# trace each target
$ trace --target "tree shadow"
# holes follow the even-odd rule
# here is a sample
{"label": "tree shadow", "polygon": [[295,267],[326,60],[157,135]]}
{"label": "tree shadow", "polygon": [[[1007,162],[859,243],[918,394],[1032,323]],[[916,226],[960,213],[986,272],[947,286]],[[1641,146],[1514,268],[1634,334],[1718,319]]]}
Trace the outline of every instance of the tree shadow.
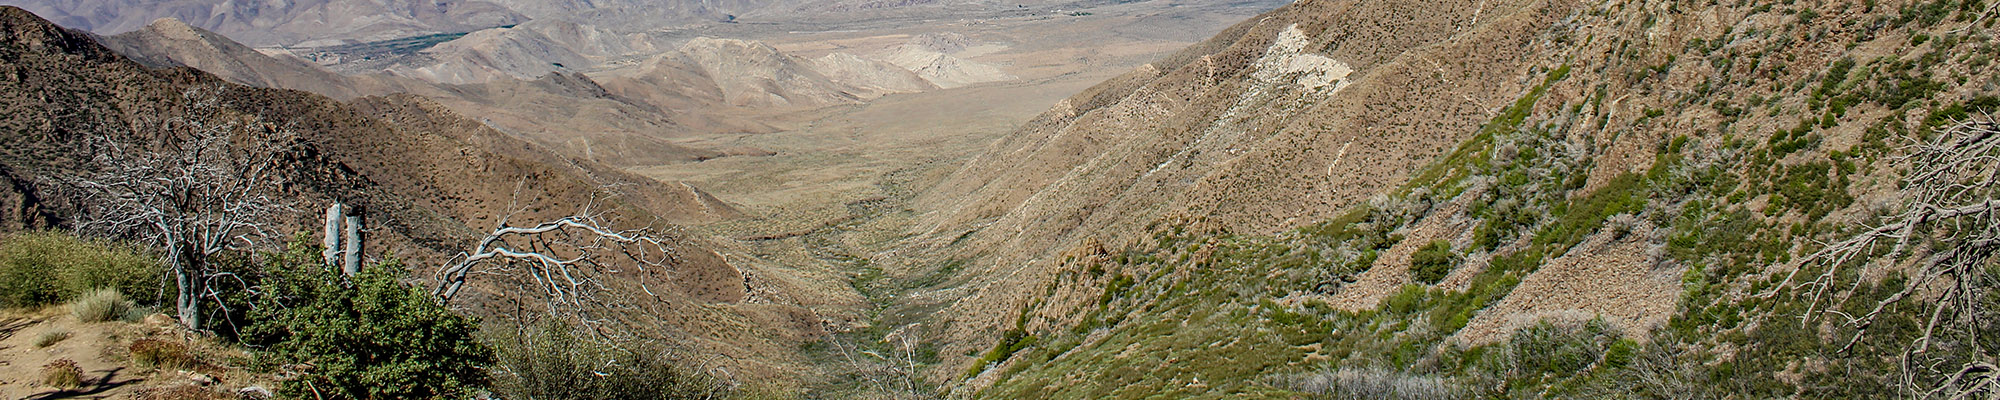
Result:
{"label": "tree shadow", "polygon": [[21,330],[40,322],[39,319],[20,317],[11,317],[0,321],[0,339],[5,339],[12,336]]}
{"label": "tree shadow", "polygon": [[100,394],[116,388],[122,387],[143,380],[139,378],[133,378],[121,380],[116,379],[118,375],[126,367],[117,367],[107,370],[101,370],[103,375],[93,380],[85,381],[83,386],[76,389],[61,390],[35,394],[24,398],[21,400],[38,400],[78,398]]}

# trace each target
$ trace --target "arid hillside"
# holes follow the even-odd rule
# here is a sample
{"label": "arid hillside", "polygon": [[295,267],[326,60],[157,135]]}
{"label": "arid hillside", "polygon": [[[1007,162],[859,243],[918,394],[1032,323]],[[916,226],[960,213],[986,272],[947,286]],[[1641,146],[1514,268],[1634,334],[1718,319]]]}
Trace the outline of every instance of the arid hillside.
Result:
{"label": "arid hillside", "polygon": [[[1126,398],[1311,392],[1335,396],[1598,396],[1726,383],[1717,393],[1865,393],[1878,389],[1804,359],[1873,333],[1857,322],[1807,315],[1808,329],[1842,334],[1778,333],[1778,323],[1824,301],[1826,280],[1841,282],[1843,307],[1873,307],[1872,287],[1944,273],[1915,266],[1799,284],[1792,271],[1849,269],[1824,263],[1819,247],[1905,211],[1911,188],[1936,183],[1902,174],[1937,166],[1905,163],[1927,148],[1891,146],[1976,134],[1981,124],[1951,127],[1996,108],[1990,6],[1958,1],[1690,4],[1672,1],[1589,3],[1558,1],[1378,2],[1299,1],[1064,100],[916,197],[915,238],[900,251],[921,262],[882,267],[912,277],[952,270],[957,279],[902,298],[902,310],[930,310],[922,325],[942,356],[929,378],[962,394],[986,397]],[[1681,375],[1618,389],[1663,373],[1597,357],[1620,337],[1646,344],[1663,335],[1687,356],[1724,368],[1759,365],[1763,372],[1716,383]],[[1603,341],[1574,369],[1528,370],[1532,349],[1535,334]],[[1828,357],[1872,374],[1897,374],[1885,345],[1870,353]],[[1771,335],[1815,336],[1809,350],[1785,349]],[[1902,370],[1935,386],[1948,375]],[[1991,356],[1975,346],[1939,358]],[[1701,368],[1679,358],[1646,368]],[[1432,391],[1395,394],[1384,384]]]}
{"label": "arid hillside", "polygon": [[[738,217],[736,209],[688,184],[651,180],[592,162],[566,157],[491,129],[425,98],[411,95],[364,97],[345,103],[301,91],[240,86],[190,68],[151,69],[129,60],[96,43],[90,35],[61,28],[18,8],[0,7],[0,76],[0,104],[6,107],[0,166],[4,171],[6,229],[67,228],[97,216],[83,212],[98,198],[85,196],[77,178],[102,179],[100,172],[135,166],[117,161],[173,152],[205,130],[186,127],[221,127],[237,158],[269,154],[274,178],[253,188],[282,201],[272,220],[263,222],[273,235],[251,244],[257,249],[284,245],[294,233],[314,232],[326,206],[336,200],[361,210],[369,226],[366,252],[371,259],[400,259],[416,279],[433,279],[434,269],[501,224],[530,225],[585,212],[621,229],[646,227],[673,246],[663,270],[620,271],[614,266],[576,271],[598,279],[604,322],[641,335],[676,338],[675,343],[699,354],[729,354],[731,369],[749,376],[790,376],[791,350],[822,328],[795,299],[778,295],[796,283],[762,272],[763,265],[727,262],[704,235],[682,230],[677,224],[704,223]],[[457,303],[479,315],[507,315],[541,302],[533,276],[488,271],[472,278]]]}
{"label": "arid hillside", "polygon": [[[919,227],[958,253],[992,260],[974,277],[991,277],[996,291],[975,293],[999,298],[954,302],[968,310],[941,314],[981,318],[1028,301],[1027,285],[1009,283],[1041,281],[1059,259],[1060,251],[1095,239],[1119,247],[1146,237],[1153,222],[1169,219],[1194,223],[1201,229],[1267,234],[1328,219],[1369,196],[1406,180],[1411,172],[1474,133],[1484,120],[1548,69],[1549,41],[1534,33],[1569,15],[1571,7],[1547,2],[1381,3],[1327,1],[1297,3],[1231,28],[1215,38],[1069,98],[1003,140],[917,200],[918,207],[935,210]],[[952,331],[989,331],[992,326],[969,322],[942,324]]]}
{"label": "arid hillside", "polygon": [[[876,0],[484,0],[436,8],[312,1],[258,15],[196,15],[214,2],[190,0],[114,17],[115,0],[61,4],[60,22],[137,29],[106,37],[59,27],[14,7],[0,13],[0,232],[59,227],[117,239],[84,223],[104,219],[99,181],[223,126],[219,160],[262,159],[279,174],[256,191],[286,200],[274,231],[311,231],[331,201],[360,206],[371,223],[371,256],[406,260],[415,283],[438,284],[435,266],[478,258],[460,253],[496,227],[530,225],[587,210],[647,240],[585,230],[522,243],[553,253],[603,252],[611,259],[524,256],[478,273],[452,305],[528,336],[549,316],[606,343],[665,354],[747,397],[1072,399],[1841,398],[1980,399],[2000,391],[2000,100],[2000,5],[1990,0],[1609,0],[1300,0],[1295,2]],[[326,32],[287,18],[345,6],[381,23]],[[24,310],[0,329],[77,329],[56,312]],[[593,382],[640,382],[590,369],[551,393]],[[96,331],[56,350],[73,352],[116,340]]]}

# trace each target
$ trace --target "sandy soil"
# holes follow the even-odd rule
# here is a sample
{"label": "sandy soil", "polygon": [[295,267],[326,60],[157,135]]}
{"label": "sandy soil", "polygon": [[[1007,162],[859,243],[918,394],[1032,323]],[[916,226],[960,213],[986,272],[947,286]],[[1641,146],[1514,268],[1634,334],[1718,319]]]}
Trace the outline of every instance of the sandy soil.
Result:
{"label": "sandy soil", "polygon": [[[139,322],[121,321],[86,323],[74,320],[66,306],[50,306],[35,310],[0,310],[0,399],[97,398],[131,398],[145,391],[181,386],[194,386],[219,393],[236,391],[247,386],[271,387],[269,382],[251,381],[251,374],[216,366],[232,356],[230,352],[180,329],[165,315],[155,314]],[[143,338],[163,340],[189,345],[202,364],[191,370],[169,370],[138,366],[133,363],[128,348],[133,342]],[[73,360],[83,372],[83,387],[65,390],[41,384],[44,366],[56,360]],[[37,338],[53,332],[67,333],[69,337],[46,347],[34,346]]]}

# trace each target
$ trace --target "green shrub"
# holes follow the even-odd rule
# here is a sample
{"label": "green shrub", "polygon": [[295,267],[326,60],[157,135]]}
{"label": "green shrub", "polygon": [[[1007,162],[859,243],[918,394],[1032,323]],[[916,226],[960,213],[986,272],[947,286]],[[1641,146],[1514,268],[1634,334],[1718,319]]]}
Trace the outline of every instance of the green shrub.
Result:
{"label": "green shrub", "polygon": [[1572,198],[1558,206],[1552,214],[1556,218],[1539,230],[1532,243],[1539,245],[1551,245],[1548,252],[1554,254],[1564,253],[1602,226],[1613,215],[1638,212],[1644,208],[1649,184],[1643,176],[1633,173],[1624,173],[1615,177],[1599,189],[1584,196]]}
{"label": "green shrub", "polygon": [[1037,337],[1017,328],[1006,331],[999,342],[979,359],[972,364],[965,373],[965,377],[969,378],[977,375],[985,370],[987,366],[1007,360],[1014,354],[1033,345],[1038,341]]}
{"label": "green shrub", "polygon": [[1436,240],[1427,244],[1413,253],[1410,272],[1413,280],[1426,285],[1436,284],[1448,275],[1452,268],[1457,265],[1461,257],[1453,251],[1450,244],[1443,240]]}
{"label": "green shrub", "polygon": [[1846,175],[1833,168],[1833,164],[1826,162],[1811,162],[1787,168],[1782,176],[1776,177],[1773,181],[1775,192],[1771,199],[1772,211],[1797,210],[1812,220],[1818,220],[1830,212],[1847,206],[1855,200],[1847,191],[1849,180]]}
{"label": "green shrub", "polygon": [[71,315],[81,322],[106,322],[125,318],[135,306],[131,301],[126,299],[116,288],[104,288],[88,292],[70,304]]}
{"label": "green shrub", "polygon": [[275,363],[313,365],[312,369],[280,385],[280,395],[294,398],[464,398],[490,381],[485,369],[493,360],[493,350],[475,339],[476,320],[451,311],[427,293],[398,280],[406,268],[394,261],[369,267],[349,280],[321,264],[318,249],[300,240],[284,253],[267,255],[263,271],[272,275],[260,289],[259,306],[249,314],[250,325],[242,339],[251,344],[267,344],[257,357]]}
{"label": "green shrub", "polygon": [[1107,305],[1113,300],[1123,295],[1127,291],[1137,284],[1131,275],[1121,275],[1106,284],[1105,290],[1099,299],[1099,306]]}
{"label": "green shrub", "polygon": [[161,270],[157,261],[134,247],[84,239],[57,232],[28,232],[0,238],[0,307],[33,307],[65,302],[93,289],[113,288],[143,303],[152,304],[165,297],[170,289],[161,284]]}
{"label": "green shrub", "polygon": [[[1543,322],[1515,331],[1510,338],[1509,345],[1517,357],[1517,375],[1528,378],[1549,376],[1558,377],[1567,376],[1582,371],[1598,361],[1618,338],[1615,330],[1602,320],[1596,319],[1583,324]],[[1624,357],[1630,360],[1628,352]]]}
{"label": "green shrub", "polygon": [[1623,338],[1612,343],[1605,353],[1603,362],[1605,366],[1612,368],[1623,368],[1629,365],[1633,360],[1639,348],[1639,344],[1635,341],[1629,338]]}
{"label": "green shrub", "polygon": [[1386,312],[1398,315],[1406,315],[1419,311],[1427,298],[1428,292],[1424,287],[1417,285],[1410,285],[1406,284],[1390,296],[1382,301],[1381,309]]}
{"label": "green shrub", "polygon": [[493,374],[494,391],[506,398],[547,399],[642,399],[715,398],[730,391],[727,385],[708,374],[666,357],[668,351],[646,342],[614,344],[581,336],[579,331],[567,325],[551,323],[517,331],[485,334],[483,339],[496,350],[498,365]]}
{"label": "green shrub", "polygon": [[1990,96],[1980,96],[1968,101],[1938,108],[1929,114],[1924,120],[1924,125],[1926,129],[1938,128],[1968,118],[1972,113],[2000,111],[2000,97]]}

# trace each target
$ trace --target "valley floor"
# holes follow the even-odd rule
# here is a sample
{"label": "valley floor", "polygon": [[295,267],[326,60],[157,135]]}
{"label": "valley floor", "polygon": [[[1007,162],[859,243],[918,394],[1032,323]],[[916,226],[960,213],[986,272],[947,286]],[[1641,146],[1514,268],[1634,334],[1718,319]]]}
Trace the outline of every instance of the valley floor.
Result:
{"label": "valley floor", "polygon": [[1007,46],[978,59],[999,64],[1020,79],[917,93],[893,94],[864,103],[763,117],[761,121],[784,129],[776,133],[698,135],[675,143],[698,149],[753,148],[771,152],[769,156],[733,156],[695,162],[635,167],[628,170],[659,180],[692,184],[737,207],[749,216],[699,227],[725,240],[733,261],[755,263],[802,281],[814,293],[796,293],[824,320],[833,322],[834,337],[808,344],[801,355],[814,371],[802,374],[809,396],[831,398],[935,394],[913,370],[926,367],[887,362],[898,352],[920,364],[936,362],[935,351],[893,345],[893,332],[924,319],[930,310],[908,308],[897,299],[943,284],[951,271],[937,268],[942,261],[906,257],[901,250],[918,215],[908,203],[918,191],[932,186],[990,145],[1062,99],[1171,53],[1225,26],[1276,4],[1230,4],[1197,11],[1115,6],[1093,9],[1099,16],[1068,21],[1025,19],[990,21],[986,25],[939,22],[890,30],[836,31],[760,38],[789,53],[808,57],[835,49],[907,40],[909,36],[936,31],[962,32],[983,39],[1008,38]]}

